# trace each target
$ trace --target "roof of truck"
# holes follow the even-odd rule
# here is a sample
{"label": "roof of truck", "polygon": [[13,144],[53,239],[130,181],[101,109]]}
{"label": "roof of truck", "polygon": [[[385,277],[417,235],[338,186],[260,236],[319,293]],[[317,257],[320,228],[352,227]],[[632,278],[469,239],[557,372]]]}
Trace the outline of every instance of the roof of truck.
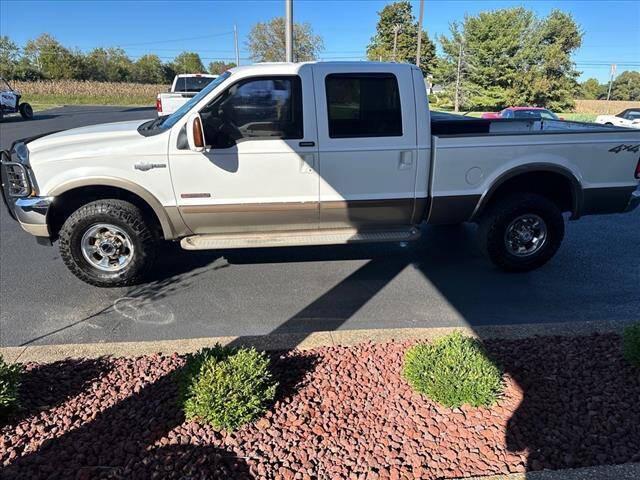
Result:
{"label": "roof of truck", "polygon": [[352,67],[356,68],[360,68],[364,67],[369,68],[377,66],[388,68],[392,66],[395,68],[402,67],[417,69],[416,65],[405,63],[381,62],[359,61],[311,61],[307,62],[264,62],[234,67],[228,70],[235,73],[250,70],[254,70],[261,67],[269,68],[271,70],[296,71],[302,66],[307,65],[320,64],[330,66],[334,65],[338,68]]}

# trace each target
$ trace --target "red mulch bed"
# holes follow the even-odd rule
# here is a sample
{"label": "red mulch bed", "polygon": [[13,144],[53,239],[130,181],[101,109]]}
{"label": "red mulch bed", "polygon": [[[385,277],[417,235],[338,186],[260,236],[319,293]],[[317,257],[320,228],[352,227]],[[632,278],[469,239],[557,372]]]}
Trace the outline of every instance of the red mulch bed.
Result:
{"label": "red mulch bed", "polygon": [[364,479],[437,478],[484,475],[549,468],[553,469],[640,461],[640,370],[629,365],[621,356],[618,335],[597,335],[580,338],[540,337],[530,339],[486,342],[491,356],[505,368],[506,391],[499,404],[489,409],[465,407],[453,410],[439,406],[412,391],[400,374],[405,343],[323,348],[311,351],[273,354],[274,370],[281,384],[278,400],[264,419],[227,435],[206,426],[185,422],[176,402],[176,387],[171,374],[185,363],[179,355],[91,360],[69,360],[46,365],[29,364],[23,387],[24,408],[0,430],[0,477],[23,479],[165,478],[188,479],[272,478]]}

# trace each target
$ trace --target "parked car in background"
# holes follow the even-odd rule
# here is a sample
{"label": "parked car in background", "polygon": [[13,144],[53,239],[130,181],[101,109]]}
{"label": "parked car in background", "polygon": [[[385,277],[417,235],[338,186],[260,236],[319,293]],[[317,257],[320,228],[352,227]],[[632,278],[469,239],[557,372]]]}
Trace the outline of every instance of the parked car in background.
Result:
{"label": "parked car in background", "polygon": [[229,69],[169,117],[88,126],[20,140],[1,154],[2,195],[14,220],[45,245],[58,239],[62,260],[77,277],[96,286],[120,286],[136,283],[154,261],[160,239],[176,241],[186,250],[349,244],[360,242],[403,242],[419,238],[422,224],[478,223],[479,248],[499,267],[508,271],[528,271],[544,265],[556,253],[564,237],[566,211],[574,220],[589,214],[622,213],[640,205],[640,131],[592,124],[528,118],[506,121],[466,117],[430,111],[421,69],[410,64],[363,62],[257,64]]}
{"label": "parked car in background", "polygon": [[634,128],[640,128],[640,108],[631,108],[623,111],[616,115],[599,115],[594,122],[602,124]]}
{"label": "parked car in background", "polygon": [[489,112],[482,114],[482,118],[490,119],[495,118],[528,119],[559,120],[563,120],[563,119],[547,109],[539,107],[508,107],[499,112]]}
{"label": "parked car in background", "polygon": [[156,102],[156,108],[159,116],[170,115],[183,105],[190,98],[194,96],[215,79],[219,75],[199,74],[180,74],[175,76],[170,91],[171,92],[159,93]]}

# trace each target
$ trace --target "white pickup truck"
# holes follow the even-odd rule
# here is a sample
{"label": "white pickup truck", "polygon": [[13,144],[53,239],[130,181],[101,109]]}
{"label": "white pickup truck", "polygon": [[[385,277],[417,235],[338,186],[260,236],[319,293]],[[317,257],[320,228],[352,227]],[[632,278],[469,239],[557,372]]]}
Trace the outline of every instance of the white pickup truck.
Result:
{"label": "white pickup truck", "polygon": [[188,101],[188,99],[193,97],[217,77],[219,75],[199,74],[180,74],[175,76],[169,92],[159,93],[156,100],[156,108],[158,116],[166,116],[172,114]]}
{"label": "white pickup truck", "polygon": [[342,244],[354,242],[402,242],[418,238],[422,224],[477,222],[481,247],[495,264],[508,271],[526,271],[541,266],[553,256],[563,240],[565,211],[574,220],[584,215],[627,212],[640,204],[640,132],[624,128],[546,120],[474,119],[430,112],[421,70],[408,64],[358,63],[261,64],[235,68],[221,75],[172,115],[148,121],[132,121],[83,127],[20,141],[2,154],[3,193],[11,213],[25,230],[46,244],[58,240],[63,261],[78,278],[98,286],[126,285],[139,281],[153,260],[160,240],[174,240],[187,250],[281,246]]}

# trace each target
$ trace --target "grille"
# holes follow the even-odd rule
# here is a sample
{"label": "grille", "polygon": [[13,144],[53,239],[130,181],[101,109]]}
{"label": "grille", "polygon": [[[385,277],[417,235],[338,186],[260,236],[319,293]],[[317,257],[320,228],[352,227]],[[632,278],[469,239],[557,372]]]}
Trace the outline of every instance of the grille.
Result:
{"label": "grille", "polygon": [[30,192],[29,183],[26,169],[23,165],[15,163],[2,163],[2,182],[8,195],[13,197],[28,196]]}

